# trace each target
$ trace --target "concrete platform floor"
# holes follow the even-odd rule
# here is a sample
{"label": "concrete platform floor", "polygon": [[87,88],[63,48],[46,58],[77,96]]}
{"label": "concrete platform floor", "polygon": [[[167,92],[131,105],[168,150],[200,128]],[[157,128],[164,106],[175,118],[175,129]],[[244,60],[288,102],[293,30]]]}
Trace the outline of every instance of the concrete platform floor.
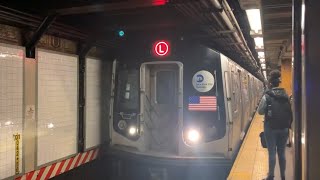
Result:
{"label": "concrete platform floor", "polygon": [[[256,114],[251,124],[244,141],[241,147],[237,157],[228,177],[228,180],[261,180],[267,176],[268,170],[268,155],[267,150],[261,146],[259,135],[263,130],[263,116]],[[293,162],[293,148],[287,148],[286,155],[287,159],[287,163],[286,180],[294,180],[293,174],[294,176],[293,169],[294,169]],[[277,160],[275,172],[275,180],[280,180],[280,172],[278,162],[278,158]]]}

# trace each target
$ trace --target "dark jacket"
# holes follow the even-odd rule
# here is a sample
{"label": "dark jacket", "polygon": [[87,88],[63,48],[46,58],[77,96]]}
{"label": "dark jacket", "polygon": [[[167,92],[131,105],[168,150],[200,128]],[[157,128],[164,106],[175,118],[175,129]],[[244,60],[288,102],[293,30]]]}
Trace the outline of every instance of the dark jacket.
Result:
{"label": "dark jacket", "polygon": [[264,115],[267,107],[267,103],[266,100],[267,96],[269,96],[277,98],[282,98],[289,99],[289,98],[284,88],[281,88],[278,87],[274,88],[270,89],[272,90],[267,90],[265,93],[265,94],[262,99],[258,109],[258,113],[261,115]]}

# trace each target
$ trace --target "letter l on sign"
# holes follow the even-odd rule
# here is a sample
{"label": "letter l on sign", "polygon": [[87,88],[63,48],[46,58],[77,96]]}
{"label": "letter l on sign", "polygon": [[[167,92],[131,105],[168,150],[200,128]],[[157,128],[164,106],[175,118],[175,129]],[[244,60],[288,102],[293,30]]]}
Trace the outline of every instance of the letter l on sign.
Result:
{"label": "letter l on sign", "polygon": [[167,43],[163,41],[159,41],[161,42],[156,43],[155,48],[154,48],[157,55],[162,56],[166,55],[168,53],[169,49],[169,47]]}

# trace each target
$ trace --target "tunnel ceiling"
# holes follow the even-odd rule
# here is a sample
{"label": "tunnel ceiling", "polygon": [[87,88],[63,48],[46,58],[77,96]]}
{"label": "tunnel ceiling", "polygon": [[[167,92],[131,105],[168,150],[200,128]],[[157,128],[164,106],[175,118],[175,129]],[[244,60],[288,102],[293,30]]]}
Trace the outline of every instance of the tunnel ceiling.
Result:
{"label": "tunnel ceiling", "polygon": [[262,0],[261,2],[262,14],[264,43],[267,66],[271,69],[278,68],[281,64],[281,60],[291,60],[292,56],[292,0]]}
{"label": "tunnel ceiling", "polygon": [[[249,32],[248,23],[241,9],[237,0],[227,0],[230,6],[237,19],[245,40],[241,42],[236,41],[232,34],[236,32],[236,29],[230,29],[224,22],[220,15],[222,9],[217,9],[214,5],[212,0],[132,0],[128,1],[114,0],[45,0],[31,0],[27,1],[15,0],[2,0],[0,4],[0,23],[17,26],[27,30],[36,31],[45,18],[45,17],[57,15],[55,20],[46,32],[61,37],[73,40],[82,43],[93,43],[94,46],[99,46],[107,48],[116,48],[120,40],[116,38],[114,34],[117,29],[124,28],[129,35],[138,36],[148,32],[160,29],[174,30],[178,33],[182,33],[187,38],[191,38],[207,45],[227,55],[259,78],[263,78],[260,72],[260,66],[252,39]],[[271,35],[266,37],[269,44],[272,45],[281,40],[275,40],[271,32],[266,32]],[[275,20],[270,14],[269,20]],[[245,51],[242,49],[245,44],[247,48]]]}

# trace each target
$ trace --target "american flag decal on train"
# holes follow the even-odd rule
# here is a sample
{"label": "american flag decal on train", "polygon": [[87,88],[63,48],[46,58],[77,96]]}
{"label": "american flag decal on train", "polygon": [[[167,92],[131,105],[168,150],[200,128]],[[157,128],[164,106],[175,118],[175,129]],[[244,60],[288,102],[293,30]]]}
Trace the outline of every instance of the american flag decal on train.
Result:
{"label": "american flag decal on train", "polygon": [[217,109],[217,103],[216,96],[191,96],[190,98],[189,96],[189,100],[188,109],[190,111],[216,111]]}

